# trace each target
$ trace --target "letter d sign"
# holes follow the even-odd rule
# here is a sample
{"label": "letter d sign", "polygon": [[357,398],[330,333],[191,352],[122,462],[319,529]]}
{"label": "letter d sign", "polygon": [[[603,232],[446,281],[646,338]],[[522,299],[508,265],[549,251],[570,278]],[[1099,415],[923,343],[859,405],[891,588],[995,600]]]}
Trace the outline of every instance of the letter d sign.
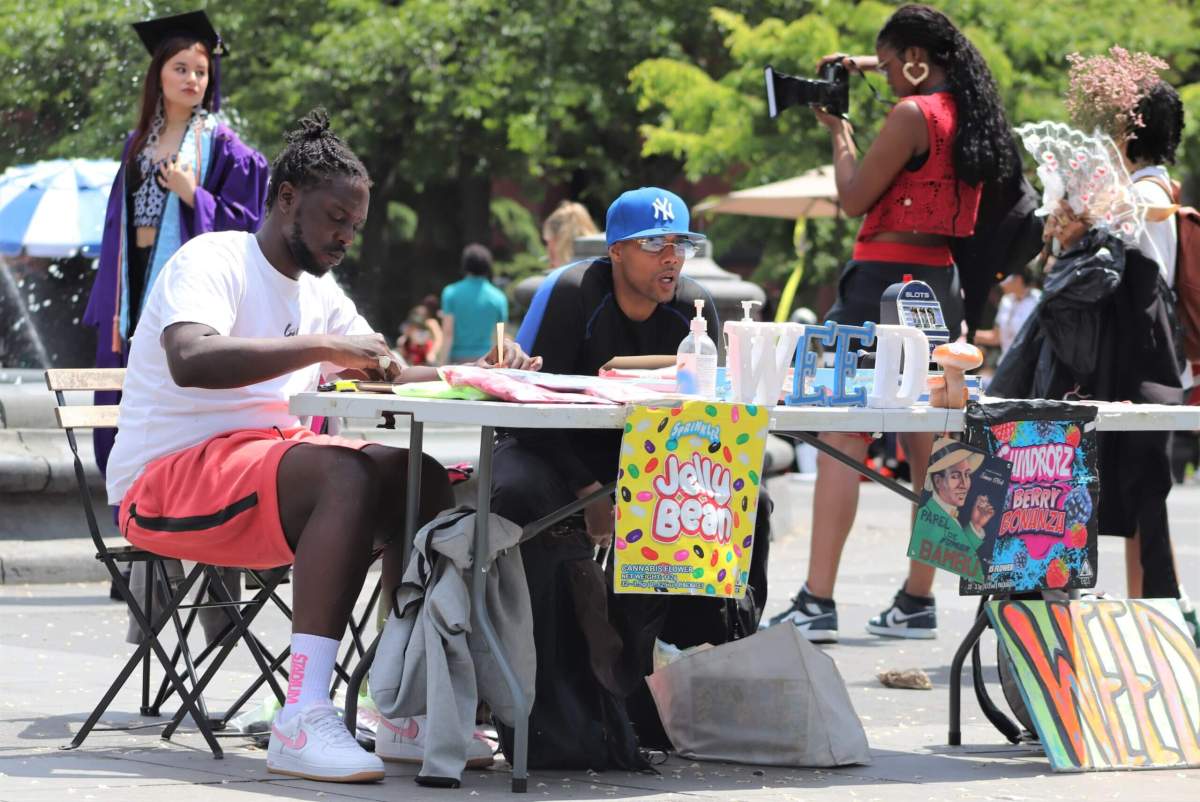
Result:
{"label": "letter d sign", "polygon": [[[910,326],[876,324],[876,357],[872,390],[866,406],[873,408],[905,408],[914,404],[925,390],[928,370],[929,350],[928,339],[922,330]],[[901,375],[902,355],[903,353],[903,374]]]}

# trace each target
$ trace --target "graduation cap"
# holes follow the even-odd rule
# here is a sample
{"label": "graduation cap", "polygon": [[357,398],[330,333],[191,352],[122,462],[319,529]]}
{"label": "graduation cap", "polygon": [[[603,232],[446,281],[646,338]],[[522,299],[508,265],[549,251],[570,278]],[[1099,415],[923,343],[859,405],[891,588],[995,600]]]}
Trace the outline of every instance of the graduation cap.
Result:
{"label": "graduation cap", "polygon": [[228,48],[213,26],[207,14],[202,10],[190,12],[133,23],[132,26],[149,53],[153,56],[161,44],[169,39],[180,36],[192,37],[204,43],[209,51],[212,67],[212,74],[210,80],[212,87],[212,109],[215,113],[220,108],[219,65],[220,57],[228,53]]}

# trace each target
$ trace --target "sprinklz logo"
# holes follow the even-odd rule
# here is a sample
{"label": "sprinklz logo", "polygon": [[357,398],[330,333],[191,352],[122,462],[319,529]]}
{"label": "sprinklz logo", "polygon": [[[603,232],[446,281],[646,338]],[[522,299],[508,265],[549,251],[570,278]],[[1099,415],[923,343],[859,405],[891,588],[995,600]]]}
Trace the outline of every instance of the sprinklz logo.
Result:
{"label": "sprinklz logo", "polygon": [[307,660],[307,656],[302,654],[293,654],[292,659],[286,701],[287,704],[294,704],[298,702],[304,677]]}
{"label": "sprinklz logo", "polygon": [[675,218],[671,202],[667,197],[663,196],[656,199],[653,203],[654,219],[666,221],[673,221]]}
{"label": "sprinklz logo", "polygon": [[1012,447],[1005,445],[998,449],[997,456],[1012,463],[1011,481],[1017,482],[1071,480],[1075,448],[1069,444],[1054,443],[1023,447]]}
{"label": "sprinklz logo", "polygon": [[728,504],[732,496],[730,471],[712,460],[695,454],[690,461],[681,463],[674,453],[666,458],[664,473],[654,479],[653,487],[659,498],[655,508],[652,532],[652,538],[663,543],[673,543],[682,535],[697,537],[710,542],[715,541],[723,545],[732,540],[733,516]]}
{"label": "sprinklz logo", "polygon": [[719,426],[702,421],[689,421],[676,424],[671,430],[670,439],[678,441],[681,437],[696,436],[711,443],[716,443],[720,442],[721,431]]}

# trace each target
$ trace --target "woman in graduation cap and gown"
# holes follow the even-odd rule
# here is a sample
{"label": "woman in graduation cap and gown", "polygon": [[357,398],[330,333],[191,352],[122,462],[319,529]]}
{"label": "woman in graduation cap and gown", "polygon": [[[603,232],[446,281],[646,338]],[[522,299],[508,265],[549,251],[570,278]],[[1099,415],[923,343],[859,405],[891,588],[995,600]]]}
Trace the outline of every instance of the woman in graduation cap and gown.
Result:
{"label": "woman in graduation cap and gown", "polygon": [[[128,137],[108,202],[99,266],[83,322],[97,328],[97,367],[124,368],[141,307],[163,266],[182,244],[203,232],[231,230],[256,231],[263,219],[269,167],[266,157],[246,145],[216,116],[220,103],[218,64],[224,46],[203,10],[139,23],[133,26],[152,57],[144,82],[137,125]],[[104,471],[115,433],[111,428],[95,432],[95,449],[98,466]],[[116,403],[118,394],[97,394],[97,403]]]}

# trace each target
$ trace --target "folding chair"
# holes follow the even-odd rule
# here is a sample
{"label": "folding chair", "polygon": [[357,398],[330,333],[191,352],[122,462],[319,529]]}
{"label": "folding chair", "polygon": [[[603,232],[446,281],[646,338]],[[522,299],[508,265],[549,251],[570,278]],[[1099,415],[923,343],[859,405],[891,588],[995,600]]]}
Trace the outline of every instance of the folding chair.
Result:
{"label": "folding chair", "polygon": [[[215,721],[208,716],[202,693],[239,640],[244,642],[258,665],[261,682],[268,682],[281,704],[285,696],[274,675],[285,658],[272,656],[247,629],[268,601],[274,601],[290,617],[290,611],[275,592],[286,571],[257,572],[244,568],[261,586],[251,599],[234,602],[215,567],[197,563],[177,582],[171,580],[164,565],[164,557],[135,547],[108,548],[101,537],[74,430],[117,426],[118,406],[66,405],[64,391],[121,391],[125,373],[123,369],[52,369],[45,372],[47,387],[55,393],[57,425],[65,431],[73,456],[75,474],[90,533],[97,551],[96,558],[104,564],[142,634],[141,641],[67,749],[79,748],[138,665],[142,664],[141,715],[158,716],[158,705],[172,694],[179,694],[180,711],[161,736],[168,739],[184,715],[190,715],[216,758],[224,757],[213,730],[223,728],[231,713]],[[193,657],[187,640],[198,609],[221,607],[229,618],[229,626],[199,655]],[[142,607],[138,605],[117,563],[147,562],[149,574]],[[165,674],[162,688],[151,704],[150,656],[153,652]],[[177,637],[174,657],[169,656],[158,636],[170,621]],[[195,602],[184,603],[199,581]],[[186,625],[179,616],[182,610],[189,611]],[[187,683],[177,669],[182,660]],[[204,602],[210,594],[218,599],[214,602]],[[197,672],[207,659],[204,675]],[[156,596],[161,609],[155,611]],[[250,695],[244,694],[237,707]]]}

